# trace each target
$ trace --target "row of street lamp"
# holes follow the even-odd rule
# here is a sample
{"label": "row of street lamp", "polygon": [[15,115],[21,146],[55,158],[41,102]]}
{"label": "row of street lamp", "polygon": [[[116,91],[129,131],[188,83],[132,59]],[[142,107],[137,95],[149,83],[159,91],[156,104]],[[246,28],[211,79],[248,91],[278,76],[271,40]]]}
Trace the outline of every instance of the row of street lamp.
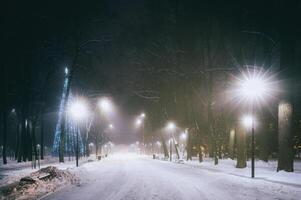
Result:
{"label": "row of street lamp", "polygon": [[[262,73],[254,70],[253,72],[248,71],[245,75],[244,73],[241,80],[239,78],[237,86],[235,90],[235,95],[248,104],[251,108],[251,113],[246,115],[242,117],[241,121],[242,125],[249,129],[251,128],[252,139],[251,142],[251,153],[252,151],[251,160],[251,177],[254,178],[255,176],[255,123],[254,110],[255,104],[265,100],[267,97],[271,96],[272,89],[270,79],[269,77],[266,77],[267,73]],[[172,141],[174,141],[174,134],[176,127],[175,123],[169,121],[166,126],[166,130],[168,131],[170,140],[169,141],[170,150],[169,148],[170,157],[169,155],[170,161],[172,161]],[[145,115],[144,113],[137,118],[136,123],[139,127],[142,123],[144,127],[144,119]],[[185,132],[180,135],[180,138],[186,140],[188,132],[186,128]],[[143,132],[143,148],[145,144],[144,141],[144,129]]]}

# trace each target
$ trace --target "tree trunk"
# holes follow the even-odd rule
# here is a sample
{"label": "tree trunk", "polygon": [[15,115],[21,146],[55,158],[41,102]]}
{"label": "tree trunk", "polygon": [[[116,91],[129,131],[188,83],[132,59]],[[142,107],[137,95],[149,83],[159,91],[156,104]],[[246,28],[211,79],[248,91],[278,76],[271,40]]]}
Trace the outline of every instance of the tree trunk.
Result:
{"label": "tree trunk", "polygon": [[176,153],[178,159],[180,159],[180,157],[178,149],[178,144],[176,144],[176,142],[174,138],[173,137],[174,143],[174,145]]}
{"label": "tree trunk", "polygon": [[245,168],[246,166],[246,141],[245,130],[239,125],[237,128],[236,132],[237,148],[237,161],[236,168]]}
{"label": "tree trunk", "polygon": [[203,162],[203,154],[202,147],[203,146],[199,145],[199,162]]}
{"label": "tree trunk", "polygon": [[187,132],[188,136],[187,141],[187,148],[186,146],[187,152],[187,161],[190,160],[192,160],[192,137],[191,139],[192,135],[191,130],[188,130]]}
{"label": "tree trunk", "polygon": [[217,165],[218,165],[218,152],[217,145],[217,141],[218,140],[214,139],[213,140],[214,145],[213,143],[214,149],[213,148],[214,157],[214,164]]}
{"label": "tree trunk", "polygon": [[45,110],[46,109],[42,108],[41,117],[40,121],[41,120],[40,140],[40,156],[41,160],[44,160],[44,114]]}
{"label": "tree trunk", "polygon": [[2,142],[3,147],[2,152],[3,164],[7,164],[6,152],[7,148],[7,99],[6,74],[5,74],[6,72],[3,66],[1,68],[1,86],[2,84],[1,93],[2,105],[0,105],[0,109],[2,106],[2,127],[3,133],[2,131],[2,136],[3,144]]}
{"label": "tree trunk", "polygon": [[259,137],[257,141],[259,142],[260,148],[259,155],[259,159],[265,162],[268,162],[269,154],[270,154],[269,145],[269,140],[271,140],[270,135],[271,134],[269,128],[269,122],[265,122],[265,125],[263,125],[264,127],[260,129],[262,130],[260,135],[258,135]]}
{"label": "tree trunk", "polygon": [[17,151],[17,161],[19,164],[22,160],[22,144],[21,146],[22,142],[22,119],[19,118],[18,121],[18,134],[17,138],[18,136]]}
{"label": "tree trunk", "polygon": [[296,86],[300,79],[300,70],[298,65],[296,65],[296,46],[298,34],[298,31],[296,31],[296,23],[298,23],[298,16],[299,12],[298,7],[299,1],[287,1],[283,0],[279,2],[282,10],[290,12],[283,12],[279,19],[280,35],[280,68],[282,77],[282,80],[286,80],[284,87],[284,93],[280,102],[278,106],[278,141],[279,145],[278,160],[278,164],[277,171],[284,170],[288,172],[293,172],[293,157],[294,159],[292,142],[293,138],[293,101],[294,97],[298,94],[294,86]]}
{"label": "tree trunk", "polygon": [[162,145],[164,153],[164,157],[167,158],[169,158],[169,155],[165,141],[162,139]]}
{"label": "tree trunk", "polygon": [[234,152],[235,136],[235,129],[231,129],[230,131],[229,142],[229,146],[228,150],[229,152],[229,156],[233,161],[234,157]]}
{"label": "tree trunk", "polygon": [[292,172],[294,171],[293,166],[293,155],[292,134],[292,123],[293,107],[290,101],[282,101],[279,103],[278,110],[278,139],[279,145],[278,160],[278,164],[277,171],[284,170],[288,172]]}
{"label": "tree trunk", "polygon": [[[32,141],[32,147],[34,155],[34,158],[35,160],[38,159],[37,145],[36,138],[36,130],[35,132],[36,126],[36,122],[33,122],[32,125],[32,131],[31,129],[32,135],[31,133]],[[36,167],[36,164],[35,165],[34,167]],[[36,161],[34,162],[36,163]]]}
{"label": "tree trunk", "polygon": [[7,108],[5,106],[2,113],[2,125],[3,131],[2,135],[3,143],[2,156],[3,160],[3,164],[7,164],[7,157],[6,153],[7,147],[7,111],[6,113]]}
{"label": "tree trunk", "polygon": [[22,161],[25,162],[26,162],[27,158],[26,157],[26,120],[24,114],[24,112],[22,112],[22,120],[21,124],[22,122],[21,129],[21,143],[20,147],[21,149]]}

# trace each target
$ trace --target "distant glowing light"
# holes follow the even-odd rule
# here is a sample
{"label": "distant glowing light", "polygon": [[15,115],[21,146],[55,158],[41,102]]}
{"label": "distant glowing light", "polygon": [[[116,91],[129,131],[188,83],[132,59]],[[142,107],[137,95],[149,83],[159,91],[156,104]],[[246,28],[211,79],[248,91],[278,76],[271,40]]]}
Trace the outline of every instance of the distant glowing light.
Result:
{"label": "distant glowing light", "polygon": [[65,75],[68,75],[69,71],[67,67],[65,69]]}
{"label": "distant glowing light", "polygon": [[145,113],[141,113],[140,117],[143,118],[145,118]]}
{"label": "distant glowing light", "polygon": [[112,129],[114,128],[113,124],[109,124],[109,128]]}
{"label": "distant glowing light", "polygon": [[176,129],[174,128],[176,127],[175,124],[173,122],[169,122],[167,125],[167,129],[170,130]]}
{"label": "distant glowing light", "polygon": [[249,115],[244,115],[246,116],[243,116],[242,120],[242,124],[247,128],[251,128],[254,121],[255,121],[253,116]]}
{"label": "distant glowing light", "polygon": [[107,112],[111,112],[113,108],[112,105],[111,101],[107,98],[103,98],[99,101],[98,105],[101,110],[102,111]]}
{"label": "distant glowing light", "polygon": [[138,126],[142,124],[142,120],[141,119],[137,119],[136,122],[137,127]]}
{"label": "distant glowing light", "polygon": [[180,136],[181,139],[184,140],[187,138],[187,135],[184,131]]}
{"label": "distant glowing light", "polygon": [[161,146],[161,142],[159,141],[158,141],[155,143],[159,146]]}

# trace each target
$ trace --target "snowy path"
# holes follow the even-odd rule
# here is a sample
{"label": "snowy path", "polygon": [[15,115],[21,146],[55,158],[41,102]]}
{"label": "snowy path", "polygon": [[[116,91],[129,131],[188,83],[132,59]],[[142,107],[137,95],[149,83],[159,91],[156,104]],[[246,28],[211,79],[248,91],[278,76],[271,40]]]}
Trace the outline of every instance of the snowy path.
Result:
{"label": "snowy path", "polygon": [[219,171],[193,167],[188,165],[179,164],[145,158],[130,156],[125,157],[118,156],[99,162],[88,163],[75,170],[83,180],[81,186],[69,186],[45,198],[46,199],[65,200],[69,199],[76,200],[99,200],[117,200],[122,199],[126,200],[155,199],[173,200],[184,199],[190,200],[197,199],[288,199],[300,199],[301,195],[301,185],[288,185],[266,181],[261,179],[257,179],[253,180],[250,178],[228,174]]}

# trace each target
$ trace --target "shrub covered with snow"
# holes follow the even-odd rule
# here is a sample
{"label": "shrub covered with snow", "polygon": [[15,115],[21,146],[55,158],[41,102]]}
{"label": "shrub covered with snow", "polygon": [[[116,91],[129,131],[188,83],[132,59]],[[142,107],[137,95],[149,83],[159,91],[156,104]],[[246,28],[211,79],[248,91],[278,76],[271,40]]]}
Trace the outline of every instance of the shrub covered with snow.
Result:
{"label": "shrub covered with snow", "polygon": [[53,166],[48,166],[50,167],[43,168],[37,171],[32,173],[28,176],[21,178],[18,184],[14,184],[2,190],[1,199],[16,199],[20,200],[25,199],[35,199],[53,191],[63,186],[71,184],[78,184],[79,180],[74,174],[66,170],[60,170]]}

